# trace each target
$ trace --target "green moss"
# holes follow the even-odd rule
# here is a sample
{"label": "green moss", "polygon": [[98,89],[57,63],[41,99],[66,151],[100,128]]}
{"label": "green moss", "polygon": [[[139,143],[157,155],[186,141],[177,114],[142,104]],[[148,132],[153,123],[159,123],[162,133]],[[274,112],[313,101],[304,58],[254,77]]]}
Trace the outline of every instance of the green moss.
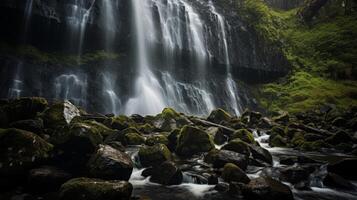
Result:
{"label": "green moss", "polygon": [[231,137],[231,139],[237,139],[237,138],[243,141],[251,144],[255,143],[255,142],[254,138],[253,133],[252,133],[246,129],[240,129],[236,131],[235,131]]}
{"label": "green moss", "polygon": [[146,143],[147,145],[152,146],[156,144],[162,144],[169,145],[169,141],[167,136],[163,134],[159,134],[161,135],[152,135],[147,138]]}
{"label": "green moss", "polygon": [[212,122],[214,123],[218,123],[218,124],[224,121],[230,121],[232,117],[229,113],[224,110],[219,108],[220,109],[213,110],[208,117],[207,120]]}
{"label": "green moss", "polygon": [[300,147],[302,150],[307,151],[317,151],[321,150],[321,148],[328,146],[323,142],[325,141],[319,140],[318,141],[310,142],[304,142]]}
{"label": "green moss", "polygon": [[145,143],[145,138],[139,134],[134,132],[133,133],[129,133],[125,134],[125,136],[126,144],[131,145],[139,145]]}
{"label": "green moss", "polygon": [[28,45],[22,45],[18,46],[2,42],[0,44],[0,53],[4,55],[18,56],[19,57],[28,59],[35,63],[41,64],[45,63],[50,64],[76,65],[86,64],[94,62],[104,61],[111,60],[115,60],[119,58],[118,54],[110,52],[106,52],[102,50],[91,52],[85,54],[80,57],[76,55],[56,53],[51,53],[45,52],[40,50],[35,47]]}
{"label": "green moss", "polygon": [[[272,111],[285,110],[292,112],[304,111],[325,103],[331,103],[343,108],[357,103],[357,96],[356,81],[352,81],[357,73],[357,33],[356,14],[344,15],[334,12],[336,9],[330,6],[329,11],[323,11],[326,13],[336,13],[333,15],[325,16],[318,20],[315,24],[309,25],[302,24],[299,20],[296,14],[297,9],[286,11],[279,11],[269,8],[263,1],[257,0],[245,0],[238,6],[237,11],[242,17],[242,19],[249,23],[264,40],[267,45],[273,46],[280,50],[286,57],[293,67],[292,73],[285,79],[278,82],[260,86],[258,88],[257,96],[262,106]],[[350,79],[350,82],[344,79]]]}
{"label": "green moss", "polygon": [[142,132],[148,134],[152,133],[155,129],[155,127],[154,127],[150,124],[146,123],[146,124],[139,126],[138,129]]}
{"label": "green moss", "polygon": [[174,110],[175,109],[169,108],[164,108],[164,109],[161,114],[162,117],[165,118],[174,118],[174,119],[179,117],[181,115]]}
{"label": "green moss", "polygon": [[193,155],[197,153],[207,152],[214,148],[214,144],[212,139],[209,134],[202,130],[196,127],[190,126],[184,126],[181,130],[179,135],[176,149],[176,153],[181,156],[189,156]]}
{"label": "green moss", "polygon": [[153,146],[144,146],[140,148],[138,155],[142,166],[145,167],[153,166],[157,166],[163,162],[166,161],[171,160],[171,153],[167,146],[163,144],[157,144]]}
{"label": "green moss", "polygon": [[279,135],[275,135],[277,136],[271,136],[269,141],[269,145],[273,147],[286,147],[287,145],[287,143],[283,137]]}
{"label": "green moss", "polygon": [[245,142],[240,139],[234,139],[227,144],[222,147],[222,149],[227,150],[233,151],[235,152],[249,156],[251,152],[250,153],[249,145]]}

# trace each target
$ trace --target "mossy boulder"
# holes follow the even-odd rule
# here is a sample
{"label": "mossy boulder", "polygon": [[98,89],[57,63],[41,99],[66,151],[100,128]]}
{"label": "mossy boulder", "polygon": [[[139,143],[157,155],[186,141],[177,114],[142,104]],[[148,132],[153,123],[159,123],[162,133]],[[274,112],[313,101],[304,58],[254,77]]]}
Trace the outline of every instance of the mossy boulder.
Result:
{"label": "mossy boulder", "polygon": [[246,129],[240,129],[236,131],[230,136],[231,141],[232,140],[237,139],[239,139],[250,144],[254,144],[255,142],[254,138],[253,133],[249,131]]}
{"label": "mossy boulder", "polygon": [[49,157],[52,150],[53,146],[34,133],[18,129],[0,129],[0,158],[2,166],[0,168],[0,175],[4,176],[13,175],[20,175],[24,173],[28,169],[34,166],[40,162],[45,160]]}
{"label": "mossy boulder", "polygon": [[222,147],[223,150],[228,150],[233,151],[238,153],[243,154],[247,156],[250,156],[250,151],[249,144],[245,142],[240,139],[234,139],[227,144]]}
{"label": "mossy boulder", "polygon": [[261,177],[253,179],[243,188],[242,193],[245,199],[254,200],[264,200],[262,199],[269,200],[283,199],[286,200],[292,200],[294,199],[293,194],[289,187],[289,186],[286,185],[280,182],[269,177]]}
{"label": "mossy boulder", "polygon": [[235,165],[236,164],[231,163],[227,163],[226,165],[225,163],[222,174],[222,178],[227,182],[238,182],[245,183],[245,184],[249,183],[250,179],[249,178],[242,169]]}
{"label": "mossy boulder", "polygon": [[305,141],[305,138],[303,133],[301,132],[296,132],[291,140],[290,145],[293,147],[298,147],[302,145]]}
{"label": "mossy boulder", "polygon": [[304,142],[300,147],[301,150],[308,151],[318,151],[322,149],[320,148],[328,147],[328,145],[322,140],[316,140],[318,141],[310,142]]}
{"label": "mossy boulder", "polygon": [[35,118],[38,114],[42,112],[47,108],[48,104],[47,100],[43,98],[39,97],[23,97],[25,98],[20,98],[12,100],[11,99],[8,103],[1,106],[4,113],[9,123],[12,122],[22,120]]}
{"label": "mossy boulder", "polygon": [[279,135],[274,135],[276,136],[270,136],[269,143],[270,146],[273,147],[287,147],[287,143],[286,139]]}
{"label": "mossy boulder", "polygon": [[152,175],[150,179],[150,181],[164,185],[177,185],[181,184],[183,179],[183,175],[181,171],[175,164],[175,163],[168,161],[166,161],[164,162],[158,166],[152,169]]}
{"label": "mossy boulder", "polygon": [[232,116],[227,112],[222,109],[215,109],[217,110],[213,110],[208,117],[207,120],[211,122],[219,124],[223,122],[229,122],[232,118]]}
{"label": "mossy boulder", "polygon": [[42,134],[44,129],[44,127],[43,120],[39,118],[35,119],[30,119],[17,121],[10,124],[9,127],[24,130],[38,134]]}
{"label": "mossy boulder", "polygon": [[259,146],[253,145],[249,145],[250,151],[253,158],[257,160],[262,161],[270,165],[274,164],[273,163],[273,159],[272,156],[269,151]]}
{"label": "mossy boulder", "polygon": [[134,120],[133,120],[129,117],[122,115],[118,115],[120,116],[114,117],[112,118],[111,123],[111,128],[118,130],[123,130],[127,128],[132,127],[136,125]]}
{"label": "mossy boulder", "polygon": [[290,113],[284,112],[278,116],[274,117],[273,116],[273,121],[277,123],[284,124],[284,125],[288,124],[290,120],[290,115],[288,114]]}
{"label": "mossy boulder", "polygon": [[130,156],[123,152],[117,150],[107,145],[99,145],[99,147],[95,154],[92,155],[88,163],[89,172],[92,177],[110,180],[129,180],[133,169],[133,164],[131,160]]}
{"label": "mossy boulder", "polygon": [[130,145],[137,145],[144,144],[145,142],[145,137],[144,137],[137,133],[133,132],[125,134],[125,144]]}
{"label": "mossy boulder", "polygon": [[148,123],[145,124],[138,127],[139,131],[145,134],[149,134],[154,132],[155,128],[155,127]]}
{"label": "mossy boulder", "polygon": [[108,136],[113,134],[117,132],[116,131],[108,127],[103,124],[93,120],[88,120],[81,122],[84,123],[90,126],[93,131],[100,133],[103,137],[104,138],[108,137]]}
{"label": "mossy boulder", "polygon": [[192,123],[187,117],[182,114],[176,112],[174,109],[170,108],[165,108],[161,113],[157,115],[153,118],[152,123],[156,129],[163,131],[167,131],[168,132],[174,130],[174,129],[184,127],[182,126],[187,125],[192,124]]}
{"label": "mossy boulder", "polygon": [[204,131],[203,130],[193,126],[186,126],[181,129],[176,148],[176,153],[181,156],[191,156],[198,153],[207,152],[214,148],[214,144],[212,138]]}
{"label": "mossy boulder", "polygon": [[52,143],[60,149],[61,149],[66,153],[78,153],[83,155],[86,154],[90,154],[94,152],[97,148],[99,144],[103,143],[103,137],[99,129],[95,126],[85,123],[74,123],[67,127],[62,129],[58,129],[57,131],[53,133],[52,137],[50,139],[51,143]]}
{"label": "mossy boulder", "polygon": [[111,181],[106,181],[98,179],[82,178],[75,178],[77,179],[72,179],[67,182],[61,186],[59,198],[61,200],[129,200],[133,189],[133,186],[129,183],[125,181],[119,181],[115,180]]}
{"label": "mossy boulder", "polygon": [[177,146],[178,138],[180,134],[180,131],[182,130],[178,129],[174,129],[173,132],[172,130],[168,136],[168,138],[169,142],[168,147],[170,150],[171,151],[175,151],[175,150]]}
{"label": "mossy boulder", "polygon": [[171,159],[171,153],[167,146],[163,144],[157,144],[153,146],[142,146],[140,149],[138,154],[140,162],[143,167],[157,166],[166,161],[170,161]]}
{"label": "mossy boulder", "polygon": [[325,139],[325,143],[326,142],[329,144],[333,145],[337,145],[343,143],[351,143],[353,140],[351,136],[347,133],[344,131],[340,131],[335,134]]}
{"label": "mossy boulder", "polygon": [[56,128],[69,125],[71,123],[72,119],[78,116],[80,116],[80,112],[78,108],[68,101],[63,101],[65,102],[59,102],[55,103],[51,106],[44,112],[42,117],[46,128],[56,129]]}
{"label": "mossy boulder", "polygon": [[226,143],[228,139],[227,137],[223,132],[221,128],[215,127],[209,127],[206,131],[213,139],[215,144],[221,145],[225,143],[225,141]]}
{"label": "mossy boulder", "polygon": [[169,145],[169,141],[167,135],[163,134],[154,134],[156,135],[151,135],[147,137],[146,141],[146,145],[152,146],[156,144],[165,144],[167,146]]}

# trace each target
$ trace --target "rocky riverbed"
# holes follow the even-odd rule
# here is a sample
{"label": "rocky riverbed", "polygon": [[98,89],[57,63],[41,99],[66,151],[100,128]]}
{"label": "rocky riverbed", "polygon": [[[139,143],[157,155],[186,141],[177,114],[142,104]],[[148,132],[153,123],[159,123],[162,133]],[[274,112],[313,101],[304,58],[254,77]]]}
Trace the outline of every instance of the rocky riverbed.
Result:
{"label": "rocky riverbed", "polygon": [[155,116],[125,116],[103,115],[98,113],[90,114],[67,101],[48,101],[41,97],[0,100],[0,199],[34,199],[85,200],[153,199],[157,200],[174,199],[243,199],[265,200],[276,199],[282,200],[299,199],[357,199],[356,185],[357,175],[355,170],[357,166],[357,107],[352,107],[346,110],[340,110],[328,105],[312,111],[294,114],[280,113],[273,117],[266,117],[260,113],[247,110],[239,117],[232,116],[221,109],[214,110],[208,117],[189,116],[169,108],[164,109],[161,113]]}

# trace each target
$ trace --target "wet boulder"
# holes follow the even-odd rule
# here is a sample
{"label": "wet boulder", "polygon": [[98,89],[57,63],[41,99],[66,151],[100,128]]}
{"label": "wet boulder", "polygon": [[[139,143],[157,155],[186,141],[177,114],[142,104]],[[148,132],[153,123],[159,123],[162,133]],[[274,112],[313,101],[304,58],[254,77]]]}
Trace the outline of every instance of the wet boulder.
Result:
{"label": "wet boulder", "polygon": [[269,145],[272,147],[287,147],[287,143],[286,139],[279,135],[274,135],[276,136],[270,136],[269,141]]}
{"label": "wet boulder", "polygon": [[157,144],[153,146],[145,146],[141,147],[138,154],[140,162],[143,167],[157,166],[166,161],[172,160],[171,159],[171,153],[167,146],[163,144]]}
{"label": "wet boulder", "polygon": [[163,134],[154,134],[156,135],[151,135],[147,137],[145,144],[151,146],[155,145],[156,144],[162,144],[169,145],[169,141],[167,136]]}
{"label": "wet boulder", "polygon": [[166,161],[164,162],[158,166],[153,168],[152,171],[152,175],[150,179],[150,181],[164,185],[177,185],[181,184],[183,179],[183,175],[181,171],[174,163],[169,161]]}
{"label": "wet boulder", "polygon": [[353,190],[356,188],[351,182],[340,176],[336,174],[332,173],[328,173],[324,179],[323,180],[324,185],[326,185],[326,186],[338,189],[342,189]]}
{"label": "wet boulder", "polygon": [[123,152],[117,150],[107,145],[100,145],[96,153],[92,155],[88,163],[89,172],[92,177],[104,179],[127,180],[130,178],[133,168],[133,164],[131,160],[130,156]]}
{"label": "wet boulder", "polygon": [[171,151],[175,151],[175,150],[177,146],[178,138],[180,134],[180,129],[176,129],[172,131],[171,131],[168,136],[168,142],[169,140],[168,147],[170,150]]}
{"label": "wet boulder", "polygon": [[273,163],[273,159],[272,156],[269,151],[259,146],[253,145],[249,145],[249,147],[251,154],[254,159],[262,161],[270,165],[274,164]]}
{"label": "wet boulder", "polygon": [[238,153],[232,151],[224,150],[216,150],[216,149],[211,151],[205,156],[204,161],[213,165],[214,168],[221,168],[225,166],[225,164],[230,163],[232,163],[244,170],[247,168],[248,163],[248,159],[246,155]]}
{"label": "wet boulder", "polygon": [[153,122],[154,127],[159,130],[164,131],[169,131],[167,132],[174,130],[174,129],[183,127],[183,126],[192,124],[192,123],[187,117],[182,114],[176,112],[174,109],[170,108],[165,108],[161,113],[154,117]]}
{"label": "wet boulder", "polygon": [[273,121],[277,123],[287,125],[285,124],[289,123],[290,119],[290,117],[289,113],[285,112],[281,113],[280,115],[273,118]]}
{"label": "wet boulder", "polygon": [[282,176],[282,180],[295,184],[301,182],[301,181],[305,181],[309,178],[310,172],[308,169],[298,166],[291,166],[293,167],[288,167],[281,170],[280,172]]}
{"label": "wet boulder", "polygon": [[14,128],[25,130],[31,132],[38,134],[44,133],[43,132],[44,127],[42,119],[29,119],[27,120],[22,120],[14,122],[9,125],[9,127]]}
{"label": "wet boulder", "polygon": [[289,187],[289,186],[286,185],[280,182],[269,177],[258,177],[260,178],[253,179],[244,187],[242,189],[242,193],[245,198],[249,200],[275,200],[279,199],[284,200],[292,200],[294,199],[293,194]]}
{"label": "wet boulder", "polygon": [[48,104],[47,100],[43,98],[37,97],[22,97],[24,98],[20,98],[12,100],[2,106],[3,114],[5,114],[8,122],[13,122],[22,120],[35,118],[38,114],[42,112],[47,108]]}
{"label": "wet boulder", "polygon": [[221,128],[215,127],[209,127],[206,131],[213,139],[215,144],[220,145],[225,144],[223,143],[227,142],[227,137],[223,132]]}
{"label": "wet boulder", "polygon": [[340,131],[336,133],[336,134],[329,137],[325,139],[325,143],[326,142],[329,144],[333,145],[337,145],[343,143],[349,143],[353,141],[352,137],[347,133],[344,131]]}
{"label": "wet boulder", "polygon": [[35,134],[31,132],[26,131],[17,129],[0,129],[0,153],[1,163],[0,172],[0,176],[20,176],[24,173],[26,173],[26,170],[31,168],[35,166],[40,162],[48,159],[53,148],[53,146]]}
{"label": "wet boulder", "polygon": [[112,129],[121,130],[123,130],[132,126],[135,124],[135,121],[133,120],[129,117],[122,115],[118,115],[120,116],[114,117],[112,119],[110,125]]}
{"label": "wet boulder", "polygon": [[207,152],[214,148],[214,144],[212,138],[204,131],[196,127],[192,126],[186,126],[181,129],[177,144],[176,151],[178,155],[186,157],[187,156],[191,156],[198,153]]}
{"label": "wet boulder", "polygon": [[246,129],[241,129],[236,131],[230,136],[230,140],[237,139],[239,139],[247,143],[251,144],[255,143],[254,137],[252,132],[251,132]]}
{"label": "wet boulder", "polygon": [[357,159],[344,159],[336,163],[334,163],[328,164],[327,168],[328,172],[332,173],[337,174],[347,179],[353,180],[357,180],[357,175],[355,172],[355,171],[357,168]]}
{"label": "wet boulder", "polygon": [[231,120],[232,116],[227,112],[222,109],[215,109],[217,110],[213,110],[208,117],[207,120],[208,121],[219,124],[223,122],[229,122]]}
{"label": "wet boulder", "polygon": [[61,200],[129,200],[133,189],[133,186],[129,183],[125,181],[117,181],[119,180],[108,181],[97,179],[81,178],[78,178],[70,180],[61,186],[59,198]]}
{"label": "wet boulder", "polygon": [[233,151],[238,153],[243,154],[249,157],[251,153],[249,146],[247,143],[239,139],[234,139],[227,144],[222,147],[223,150],[228,150]]}
{"label": "wet boulder", "polygon": [[125,134],[125,144],[130,145],[140,145],[145,143],[145,137],[144,137],[137,133],[133,132]]}
{"label": "wet boulder", "polygon": [[250,182],[250,180],[249,178],[242,169],[235,165],[236,164],[231,163],[227,163],[226,165],[225,163],[222,174],[222,178],[227,182],[239,182],[244,183],[246,184]]}
{"label": "wet boulder", "polygon": [[100,131],[95,127],[89,124],[85,123],[81,123],[77,122],[79,123],[74,123],[67,127],[63,129],[59,129],[54,133],[50,139],[51,143],[52,143],[60,149],[67,153],[77,153],[80,155],[84,155],[93,153],[97,149],[98,145],[103,142],[103,138]]}
{"label": "wet boulder", "polygon": [[58,127],[65,126],[69,125],[73,118],[80,116],[80,112],[79,109],[70,102],[66,100],[67,101],[54,103],[52,106],[43,113],[43,119],[45,127],[48,128],[56,129]]}
{"label": "wet boulder", "polygon": [[33,169],[29,172],[28,179],[28,186],[31,190],[33,192],[43,193],[50,192],[58,191],[62,184],[71,179],[72,175],[63,170],[57,168],[52,166],[41,166],[43,167]]}

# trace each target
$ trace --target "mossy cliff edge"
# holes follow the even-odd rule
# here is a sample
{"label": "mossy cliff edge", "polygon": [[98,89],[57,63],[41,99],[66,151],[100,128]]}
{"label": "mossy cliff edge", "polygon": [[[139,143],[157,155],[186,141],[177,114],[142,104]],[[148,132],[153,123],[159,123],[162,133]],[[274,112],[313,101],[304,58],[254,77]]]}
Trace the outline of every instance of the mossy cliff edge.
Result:
{"label": "mossy cliff edge", "polygon": [[301,7],[285,11],[275,9],[267,6],[265,2],[261,0],[245,0],[243,1],[237,1],[236,6],[237,12],[243,20],[250,23],[252,27],[265,41],[267,45],[271,45],[281,50],[291,64],[293,68],[289,75],[275,82],[256,86],[256,95],[261,105],[270,111],[286,110],[292,112],[297,112],[315,108],[322,104],[333,104],[340,108],[345,108],[351,105],[357,105],[356,68],[357,58],[357,26],[356,22],[357,16],[356,12],[352,10],[347,10],[340,1],[329,1],[319,10],[318,14],[309,22],[302,20],[299,14],[306,4]]}

